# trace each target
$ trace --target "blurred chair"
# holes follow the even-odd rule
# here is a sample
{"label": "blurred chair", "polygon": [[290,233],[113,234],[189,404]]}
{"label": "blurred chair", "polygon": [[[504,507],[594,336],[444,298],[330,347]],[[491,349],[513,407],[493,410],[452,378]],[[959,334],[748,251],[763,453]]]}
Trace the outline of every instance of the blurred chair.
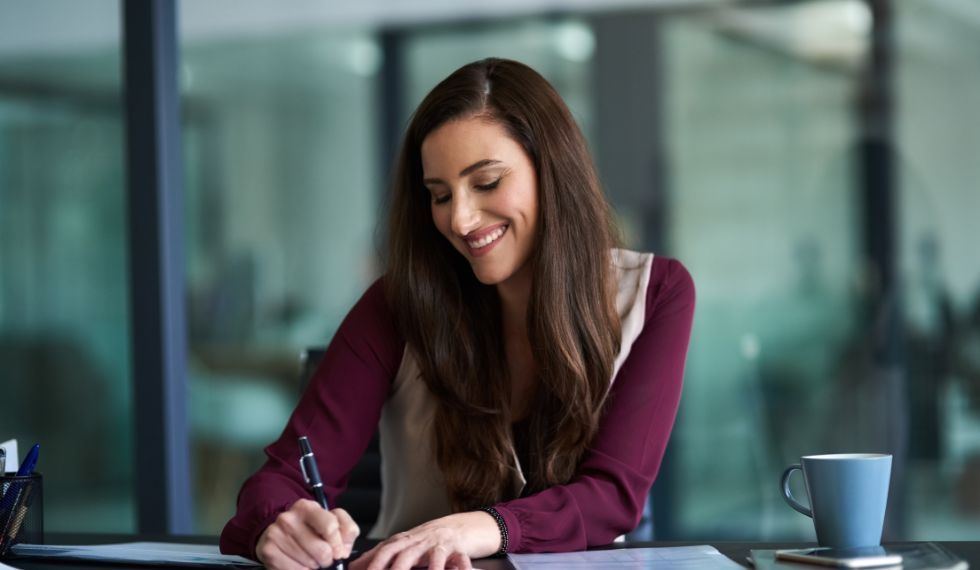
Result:
{"label": "blurred chair", "polygon": [[[376,431],[364,453],[351,472],[346,490],[339,496],[336,506],[344,509],[350,514],[360,527],[363,535],[367,534],[375,524],[379,514],[381,497],[381,459],[378,435]],[[301,355],[300,366],[301,364],[300,392],[302,393],[312,378],[326,350],[322,348],[307,348]]]}

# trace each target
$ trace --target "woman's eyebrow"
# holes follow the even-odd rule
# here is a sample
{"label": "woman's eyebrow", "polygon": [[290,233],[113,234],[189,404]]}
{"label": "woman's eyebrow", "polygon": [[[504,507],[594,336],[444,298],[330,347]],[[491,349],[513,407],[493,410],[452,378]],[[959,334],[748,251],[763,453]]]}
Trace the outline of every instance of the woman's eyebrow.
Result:
{"label": "woman's eyebrow", "polygon": [[[488,166],[502,164],[501,161],[493,159],[484,159],[474,163],[460,171],[459,177],[463,177],[475,171]],[[425,178],[423,181],[424,184],[431,184],[444,183],[444,181],[438,178]]]}

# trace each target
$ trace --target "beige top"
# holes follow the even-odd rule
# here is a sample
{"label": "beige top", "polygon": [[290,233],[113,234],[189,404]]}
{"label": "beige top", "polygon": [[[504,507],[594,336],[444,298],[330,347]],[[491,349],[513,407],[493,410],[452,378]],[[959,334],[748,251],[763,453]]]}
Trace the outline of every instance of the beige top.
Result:
{"label": "beige top", "polygon": [[[450,502],[442,474],[435,461],[432,446],[431,427],[436,408],[436,402],[421,377],[417,359],[407,346],[389,396],[382,410],[379,436],[382,461],[382,493],[380,514],[368,538],[381,539],[451,513]],[[622,341],[610,382],[610,386],[644,326],[646,309],[646,296],[654,255],[615,248],[612,252],[612,264],[617,276],[618,289],[616,303],[621,320]],[[513,463],[513,481],[516,497],[527,483],[515,453]]]}

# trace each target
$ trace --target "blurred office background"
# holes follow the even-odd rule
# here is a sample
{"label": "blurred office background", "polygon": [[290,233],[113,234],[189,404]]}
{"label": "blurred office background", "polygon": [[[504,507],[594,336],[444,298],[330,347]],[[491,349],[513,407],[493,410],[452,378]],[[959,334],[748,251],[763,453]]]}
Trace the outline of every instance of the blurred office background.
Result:
{"label": "blurred office background", "polygon": [[[973,0],[738,2],[662,0],[471,3],[291,2],[184,0],[179,7],[190,439],[195,533],[217,533],[233,511],[238,486],[262,461],[261,448],[277,436],[298,396],[298,351],[326,343],[358,295],[378,274],[378,236],[391,154],[411,110],[435,83],[461,64],[489,55],[520,59],[542,72],[564,96],[588,136],[629,246],[680,258],[694,274],[699,296],[682,409],[652,500],[657,539],[812,539],[812,524],[782,503],[776,483],[783,468],[804,454],[831,451],[885,451],[896,455],[888,539],[974,539],[980,531],[980,268],[976,219],[980,209],[980,5]],[[0,14],[0,437],[42,442],[48,531],[135,531],[136,527],[131,351],[120,4],[111,0],[3,0]]]}

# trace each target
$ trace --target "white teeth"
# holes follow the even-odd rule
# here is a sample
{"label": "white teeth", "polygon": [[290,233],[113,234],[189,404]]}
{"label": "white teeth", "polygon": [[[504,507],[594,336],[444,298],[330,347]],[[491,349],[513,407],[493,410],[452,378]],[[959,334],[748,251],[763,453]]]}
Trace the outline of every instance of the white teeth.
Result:
{"label": "white teeth", "polygon": [[500,238],[504,233],[506,229],[506,225],[501,227],[480,239],[476,240],[467,240],[467,244],[472,248],[476,249],[485,247]]}

